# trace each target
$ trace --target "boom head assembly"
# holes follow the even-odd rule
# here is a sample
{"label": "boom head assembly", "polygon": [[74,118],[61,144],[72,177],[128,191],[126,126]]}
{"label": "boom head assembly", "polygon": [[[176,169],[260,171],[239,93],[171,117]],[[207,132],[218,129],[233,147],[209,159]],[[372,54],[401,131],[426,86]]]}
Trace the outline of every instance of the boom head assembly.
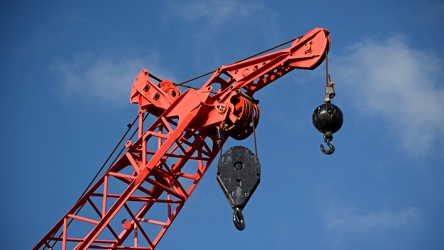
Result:
{"label": "boom head assembly", "polygon": [[[94,180],[74,205],[41,240],[33,249],[154,249],[158,244],[216,157],[220,155],[217,179],[233,210],[233,221],[238,231],[246,228],[242,211],[260,182],[261,168],[257,152],[256,141],[254,154],[245,147],[239,146],[231,148],[222,155],[222,147],[229,137],[239,140],[247,139],[252,133],[256,139],[255,129],[259,121],[258,101],[253,98],[255,93],[295,69],[313,70],[326,60],[330,45],[329,30],[322,28],[315,28],[302,36],[232,64],[224,65],[206,74],[181,83],[176,83],[155,77],[144,68],[135,78],[130,95],[130,102],[139,105],[138,115],[127,131],[132,129],[136,138],[123,136],[127,141],[112,163],[102,165],[107,167],[101,177]],[[329,102],[334,96],[333,83],[327,80],[325,103],[316,109],[312,117],[315,127],[323,134],[329,150],[322,149],[324,153],[331,154],[335,149],[330,143],[333,133],[340,129],[343,119],[341,110]],[[212,74],[200,88],[190,88],[183,92],[178,89],[188,82]],[[277,51],[277,47],[292,43],[288,47]]]}

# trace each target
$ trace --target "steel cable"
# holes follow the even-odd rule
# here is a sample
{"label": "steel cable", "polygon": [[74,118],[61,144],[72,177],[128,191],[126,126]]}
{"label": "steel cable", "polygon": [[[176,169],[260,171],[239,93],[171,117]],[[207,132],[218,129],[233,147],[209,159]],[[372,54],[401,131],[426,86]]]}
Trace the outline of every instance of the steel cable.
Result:
{"label": "steel cable", "polygon": [[[268,49],[262,51],[255,54],[242,59],[231,64],[233,64],[238,63],[255,57],[263,54],[270,51],[278,48],[294,41],[297,39],[303,38],[300,35],[299,37],[292,39],[286,42],[280,44]],[[211,74],[218,70],[216,69],[215,69],[208,72],[192,78],[184,81],[180,83],[174,83],[176,87],[177,86],[185,87],[187,88],[198,89],[198,88],[190,86],[185,85],[185,84],[203,77]],[[160,78],[150,73],[149,72],[149,76],[156,80],[160,82],[161,80]]]}
{"label": "steel cable", "polygon": [[[97,178],[109,161],[116,151],[117,149],[128,134],[131,129],[134,125],[138,118],[138,114],[132,123],[127,125],[128,127],[127,131],[126,131],[117,144],[105,161],[102,165],[101,167],[85,189],[78,200],[80,200],[87,192],[94,183]],[[125,148],[126,147],[122,147],[120,151],[110,165],[110,168],[115,163]],[[128,139],[131,140],[137,132],[139,128],[136,128],[132,135]],[[73,213],[76,215],[81,211],[82,207],[82,206]],[[68,222],[67,227],[72,223],[73,219],[72,217]],[[50,249],[53,249],[55,245],[58,242],[54,242]],[[144,122],[145,120],[148,116],[148,114],[143,118]],[[58,237],[59,238],[62,236],[63,232],[61,232]],[[57,232],[56,232],[52,235],[54,236]],[[43,248],[46,249],[46,246]]]}
{"label": "steel cable", "polygon": [[[139,117],[137,115],[132,124],[128,124],[128,128],[122,137],[103,164],[87,187],[85,189],[82,194],[78,200],[79,200],[86,194],[109,161],[123,141]],[[255,57],[285,45],[303,37],[301,36],[298,37],[290,40],[255,54],[242,59],[233,63],[233,64],[241,62]],[[173,83],[177,86],[188,88],[198,89],[198,88],[190,86],[185,85],[185,84],[201,78],[205,76],[209,75],[217,71],[217,69],[208,72],[184,81],[180,83]],[[157,81],[161,83],[162,79],[150,73],[148,75]],[[124,148],[123,147],[111,164],[110,167],[115,163],[119,156],[123,152]],[[132,139],[139,129],[137,128],[133,133],[129,139]],[[75,216],[80,212],[82,207],[75,211]],[[66,226],[69,226],[73,220],[72,217]],[[56,243],[55,241],[50,249],[52,249]],[[143,118],[144,122],[148,115],[148,114]],[[254,129],[254,121],[253,123],[253,131]],[[255,150],[257,155],[257,149],[255,146],[256,150]],[[63,232],[61,232],[59,236],[60,237]],[[55,232],[53,236],[56,234]]]}

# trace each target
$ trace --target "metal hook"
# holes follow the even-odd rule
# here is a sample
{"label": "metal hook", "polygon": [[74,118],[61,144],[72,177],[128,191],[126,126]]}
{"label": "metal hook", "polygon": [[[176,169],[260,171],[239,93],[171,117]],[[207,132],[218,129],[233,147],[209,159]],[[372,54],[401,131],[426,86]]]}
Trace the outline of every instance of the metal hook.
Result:
{"label": "metal hook", "polygon": [[331,155],[333,152],[334,154],[335,148],[329,141],[330,140],[326,140],[326,143],[329,148],[327,151],[322,144],[320,144],[320,148],[323,153],[329,155]]}
{"label": "metal hook", "polygon": [[245,223],[241,208],[235,207],[233,213],[233,222],[236,228],[240,231],[244,230],[245,228]]}

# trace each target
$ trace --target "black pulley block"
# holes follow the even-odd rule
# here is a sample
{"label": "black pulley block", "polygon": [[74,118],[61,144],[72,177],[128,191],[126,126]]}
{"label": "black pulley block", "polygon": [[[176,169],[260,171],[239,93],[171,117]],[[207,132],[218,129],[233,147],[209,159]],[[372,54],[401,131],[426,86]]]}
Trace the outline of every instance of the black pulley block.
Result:
{"label": "black pulley block", "polygon": [[316,108],[313,113],[312,117],[312,121],[315,128],[326,136],[330,136],[341,128],[343,123],[343,114],[341,110],[335,105],[331,103],[324,103]]}
{"label": "black pulley block", "polygon": [[219,160],[217,168],[217,180],[228,201],[233,209],[236,208],[243,209],[257,187],[260,181],[261,168],[259,160],[256,155],[247,148],[242,146],[236,146],[229,149],[223,154]]}

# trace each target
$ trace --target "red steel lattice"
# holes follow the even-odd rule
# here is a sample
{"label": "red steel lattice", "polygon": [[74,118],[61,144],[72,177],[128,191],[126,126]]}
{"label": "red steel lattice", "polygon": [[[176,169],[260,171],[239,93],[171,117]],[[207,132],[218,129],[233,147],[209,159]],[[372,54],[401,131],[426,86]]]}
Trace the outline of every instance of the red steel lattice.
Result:
{"label": "red steel lattice", "polygon": [[[169,81],[164,80],[158,85],[150,81],[148,71],[144,69],[135,79],[129,102],[139,104],[138,140],[133,143],[127,142],[126,146],[127,150],[67,213],[45,236],[33,249],[154,249],[178,214],[216,156],[227,136],[240,140],[249,136],[259,120],[259,110],[252,97],[254,93],[294,69],[314,69],[322,62],[330,46],[329,32],[321,28],[317,28],[294,41],[291,47],[262,56],[225,66],[221,66],[199,90],[189,89],[183,94]],[[144,113],[150,113],[157,117],[154,123],[144,131]],[[219,130],[224,130],[226,137],[221,138],[217,135]]]}

